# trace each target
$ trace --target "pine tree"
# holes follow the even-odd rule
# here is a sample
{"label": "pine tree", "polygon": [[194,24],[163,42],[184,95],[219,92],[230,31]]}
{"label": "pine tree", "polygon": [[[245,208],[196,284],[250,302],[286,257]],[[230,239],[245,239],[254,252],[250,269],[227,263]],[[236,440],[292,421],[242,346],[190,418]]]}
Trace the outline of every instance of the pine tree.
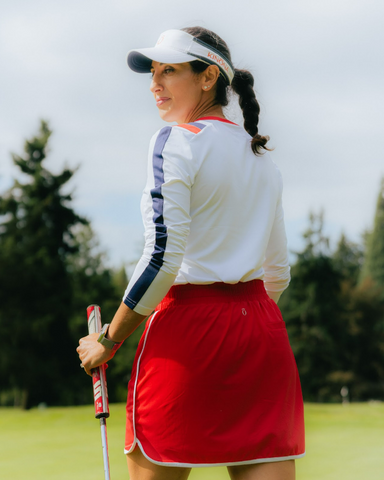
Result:
{"label": "pine tree", "polygon": [[361,271],[363,259],[363,250],[361,245],[348,240],[344,233],[341,234],[336,250],[333,255],[334,264],[336,268],[341,274],[344,281],[354,286],[358,283],[359,276]]}
{"label": "pine tree", "polygon": [[330,251],[328,239],[323,235],[323,216],[311,214],[310,225],[304,236],[306,242],[303,251],[297,254],[297,260],[292,269],[292,281],[287,291],[283,295],[279,304],[285,320],[301,378],[304,398],[310,401],[340,401],[340,391],[342,386],[348,386],[352,400],[384,399],[384,300],[380,294],[380,287],[368,276],[364,282],[359,283],[363,253],[363,247],[350,241],[342,234],[335,253]]}
{"label": "pine tree", "polygon": [[[124,267],[117,271],[105,266],[106,255],[100,248],[96,237],[88,221],[75,213],[71,207],[72,195],[63,193],[75,171],[66,168],[56,176],[44,167],[51,132],[46,122],[41,122],[38,135],[26,141],[23,156],[13,155],[14,162],[23,174],[23,182],[16,180],[11,188],[0,196],[0,329],[3,340],[0,352],[0,376],[2,383],[0,394],[0,405],[14,404],[27,408],[42,402],[59,405],[92,403],[92,391],[88,378],[80,368],[76,348],[80,337],[87,335],[86,306],[95,303],[101,306],[103,323],[109,323],[119,305],[128,281]],[[124,401],[126,397],[126,387],[138,341],[145,326],[145,322],[128,338],[111,363],[108,375],[108,390],[112,401]]]}
{"label": "pine tree", "polygon": [[341,308],[339,297],[341,285],[341,276],[334,264],[329,247],[329,239],[323,234],[323,213],[317,214],[310,214],[310,226],[304,234],[305,244],[303,251],[297,254],[297,260],[292,269],[292,278],[289,288],[282,296],[279,305],[286,323],[293,351],[295,355],[301,379],[304,398],[309,401],[323,401],[336,397],[340,388],[333,380],[334,373],[344,371],[343,353],[340,349],[340,340],[342,336],[342,327],[338,319]]}
{"label": "pine tree", "polygon": [[0,197],[0,329],[3,340],[0,352],[0,373],[4,387],[15,390],[20,396],[14,400],[25,408],[38,401],[56,402],[61,394],[60,379],[62,384],[77,364],[75,352],[68,359],[68,346],[71,342],[68,321],[71,305],[71,281],[66,262],[67,255],[76,252],[72,230],[74,226],[88,223],[70,207],[71,194],[61,192],[75,172],[67,168],[55,176],[43,166],[51,133],[47,123],[42,120],[38,135],[24,143],[24,156],[13,155],[13,161],[27,180],[23,182],[15,180],[14,185]]}
{"label": "pine tree", "polygon": [[369,278],[378,286],[384,288],[384,177],[381,181],[380,189],[378,196],[376,209],[373,228],[372,232],[368,236],[365,257],[362,274],[362,280]]}

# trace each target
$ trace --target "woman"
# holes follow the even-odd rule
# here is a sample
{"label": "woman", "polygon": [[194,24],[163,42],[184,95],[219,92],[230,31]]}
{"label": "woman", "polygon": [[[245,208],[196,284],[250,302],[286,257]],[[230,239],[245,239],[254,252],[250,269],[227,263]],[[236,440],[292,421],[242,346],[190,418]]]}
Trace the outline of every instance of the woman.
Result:
{"label": "woman", "polygon": [[[152,139],[149,150],[148,177],[141,206],[145,230],[145,247],[120,306],[101,343],[92,335],[80,340],[79,355],[86,372],[112,358],[117,348],[153,310],[138,348],[128,389],[126,445],[129,472],[132,480],[186,479],[193,466],[226,465],[231,478],[237,480],[257,479],[290,480],[295,478],[294,460],[304,455],[303,405],[297,370],[282,317],[276,303],[290,279],[281,197],[282,185],[281,175],[269,156],[266,145],[268,138],[258,134],[259,107],[253,88],[253,76],[247,71],[234,69],[227,45],[216,34],[200,27],[164,31],[155,47],[129,51],[128,58],[129,67],[139,73],[152,72],[151,87],[161,118],[176,125],[163,127]],[[238,94],[244,118],[244,129],[226,119],[223,112],[230,89]]]}

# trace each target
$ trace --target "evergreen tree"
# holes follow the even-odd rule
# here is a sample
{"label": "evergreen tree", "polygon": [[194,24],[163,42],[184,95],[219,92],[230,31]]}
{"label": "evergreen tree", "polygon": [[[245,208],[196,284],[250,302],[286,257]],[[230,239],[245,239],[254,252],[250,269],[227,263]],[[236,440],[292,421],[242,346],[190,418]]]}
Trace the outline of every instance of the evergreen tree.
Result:
{"label": "evergreen tree", "polygon": [[[344,382],[349,388],[352,400],[384,399],[384,302],[383,287],[369,275],[366,275],[363,281],[359,282],[362,275],[362,269],[364,254],[363,247],[348,241],[343,235],[338,245],[338,249],[333,256],[336,267],[342,276],[342,286],[340,298],[342,306],[340,314],[340,321],[344,326],[342,345],[345,361],[345,367],[350,373],[348,378],[344,378]],[[368,246],[372,237],[365,235],[364,244]]]}
{"label": "evergreen tree", "polygon": [[[72,196],[62,193],[75,170],[65,169],[58,175],[54,175],[43,166],[51,133],[47,123],[43,121],[37,136],[25,142],[24,155],[13,155],[13,160],[23,174],[24,182],[16,180],[11,188],[0,197],[0,327],[4,341],[0,350],[0,374],[2,381],[2,389],[0,393],[0,405],[13,403],[27,408],[40,402],[63,405],[93,403],[91,382],[79,367],[79,361],[76,349],[80,337],[87,335],[86,308],[92,302],[101,306],[103,323],[110,322],[120,302],[128,281],[124,267],[116,272],[105,266],[106,255],[100,249],[92,228],[86,220],[75,213],[71,206]],[[127,339],[115,358],[111,361],[108,376],[108,387],[111,401],[124,401],[126,397],[126,387],[138,341],[144,327],[144,323]]]}
{"label": "evergreen tree", "polygon": [[384,399],[384,303],[381,295],[382,289],[368,277],[363,283],[359,283],[363,254],[363,247],[351,242],[342,234],[335,253],[330,251],[328,239],[323,235],[323,216],[310,214],[310,228],[303,234],[306,241],[304,250],[297,254],[297,261],[292,268],[292,280],[288,289],[281,298],[279,304],[285,320],[301,378],[304,398],[311,401],[340,401],[340,391],[342,386],[348,386],[352,400]]}
{"label": "evergreen tree", "polygon": [[346,282],[353,286],[355,286],[358,282],[362,267],[364,254],[362,246],[348,240],[344,233],[343,233],[340,238],[333,256],[334,264],[336,268],[342,276],[344,282]]}
{"label": "evergreen tree", "polygon": [[292,268],[292,278],[289,288],[283,295],[279,304],[284,317],[301,378],[304,398],[310,401],[324,401],[338,395],[339,387],[333,384],[332,376],[335,372],[343,372],[343,353],[340,347],[340,342],[342,335],[342,327],[339,321],[339,315],[341,308],[339,296],[341,285],[341,276],[335,267],[329,248],[329,239],[323,235],[323,213],[317,214],[310,214],[310,226],[303,236],[306,242],[304,250],[297,254],[297,262]]}
{"label": "evergreen tree", "polygon": [[358,352],[356,366],[358,381],[356,387],[360,399],[379,398],[384,400],[384,178],[382,178],[377,201],[373,230],[365,235],[366,248],[360,283],[355,290],[349,305],[351,315],[355,317],[356,335],[354,348]]}
{"label": "evergreen tree", "polygon": [[368,236],[367,241],[367,245],[364,264],[362,274],[362,280],[370,278],[379,286],[384,288],[384,177],[381,181],[380,189],[378,196],[375,216],[373,230]]}
{"label": "evergreen tree", "polygon": [[381,289],[368,278],[363,283],[343,289],[343,304],[344,308],[342,314],[343,322],[346,326],[345,337],[343,347],[348,363],[348,368],[353,374],[347,383],[350,390],[352,399],[363,401],[371,399],[384,400],[384,303]]}
{"label": "evergreen tree", "polygon": [[68,359],[66,347],[70,341],[68,323],[71,301],[71,281],[66,268],[66,256],[76,251],[72,230],[74,226],[87,223],[85,219],[76,214],[70,206],[71,195],[61,192],[75,172],[67,168],[57,175],[52,174],[43,165],[51,132],[46,122],[42,121],[38,135],[25,143],[23,156],[13,155],[13,160],[27,179],[24,183],[16,180],[11,188],[0,198],[0,328],[4,340],[0,353],[0,366],[1,378],[6,380],[6,386],[19,393],[20,398],[15,400],[26,407],[39,401],[54,402],[65,392],[64,380],[75,367],[75,355]]}

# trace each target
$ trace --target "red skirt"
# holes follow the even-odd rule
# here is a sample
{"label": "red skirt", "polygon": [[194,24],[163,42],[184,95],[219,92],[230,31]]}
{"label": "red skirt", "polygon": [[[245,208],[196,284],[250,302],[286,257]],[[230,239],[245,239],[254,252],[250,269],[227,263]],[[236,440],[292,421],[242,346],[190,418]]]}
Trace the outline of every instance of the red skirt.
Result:
{"label": "red skirt", "polygon": [[261,279],[249,282],[232,285],[220,283],[209,285],[182,285],[173,287],[149,319],[138,347],[128,388],[125,453],[130,453],[137,445],[149,460],[162,465],[183,467],[230,465],[280,461],[298,458],[305,454],[302,393],[296,365],[280,310],[266,293]]}

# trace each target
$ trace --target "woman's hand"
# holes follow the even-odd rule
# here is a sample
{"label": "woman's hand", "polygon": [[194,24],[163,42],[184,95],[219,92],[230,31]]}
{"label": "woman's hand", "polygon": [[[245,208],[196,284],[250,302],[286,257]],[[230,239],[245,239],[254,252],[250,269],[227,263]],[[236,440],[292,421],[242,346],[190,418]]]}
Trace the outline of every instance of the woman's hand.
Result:
{"label": "woman's hand", "polygon": [[[83,367],[88,375],[92,376],[91,370],[105,363],[113,357],[116,351],[107,348],[97,341],[100,333],[95,333],[80,339],[77,350]],[[107,338],[115,342],[122,342],[135,330],[146,317],[145,315],[140,315],[133,311],[122,302],[119,307],[108,329],[108,334]]]}
{"label": "woman's hand", "polygon": [[97,341],[100,333],[94,333],[85,337],[84,337],[79,340],[79,346],[77,347],[77,351],[81,360],[81,364],[88,375],[92,376],[91,370],[105,363],[113,357],[115,352],[107,348]]}

